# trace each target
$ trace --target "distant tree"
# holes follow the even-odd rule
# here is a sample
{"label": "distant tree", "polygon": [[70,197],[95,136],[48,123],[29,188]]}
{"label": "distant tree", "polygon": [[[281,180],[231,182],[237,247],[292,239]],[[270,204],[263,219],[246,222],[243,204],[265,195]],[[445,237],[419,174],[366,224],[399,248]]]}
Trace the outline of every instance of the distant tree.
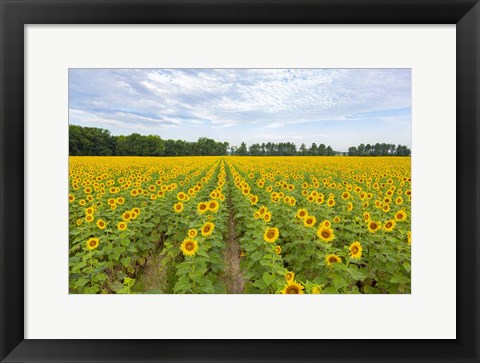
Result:
{"label": "distant tree", "polygon": [[357,153],[357,148],[353,146],[351,147],[349,147],[348,151],[348,155],[351,156],[355,156],[359,155]]}
{"label": "distant tree", "polygon": [[309,149],[307,149],[305,144],[303,143],[302,143],[299,150],[299,155],[305,156],[306,154],[307,156],[308,150]]}
{"label": "distant tree", "polygon": [[249,148],[249,154],[252,156],[257,156],[261,155],[261,145],[257,143],[256,144],[252,144]]}
{"label": "distant tree", "polygon": [[323,143],[318,146],[318,155],[321,156],[325,156],[326,154],[326,148],[325,143],[324,145]]}
{"label": "distant tree", "polygon": [[242,142],[240,146],[240,148],[239,146],[236,152],[236,155],[242,156],[246,156],[248,152],[247,151],[247,146],[245,142]]}

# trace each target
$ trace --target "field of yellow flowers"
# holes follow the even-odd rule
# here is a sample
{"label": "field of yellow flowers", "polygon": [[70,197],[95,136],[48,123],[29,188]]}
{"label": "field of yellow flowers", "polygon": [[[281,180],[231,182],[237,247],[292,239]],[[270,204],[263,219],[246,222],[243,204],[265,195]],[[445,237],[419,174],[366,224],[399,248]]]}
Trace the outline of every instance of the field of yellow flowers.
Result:
{"label": "field of yellow flowers", "polygon": [[[410,293],[411,234],[410,229],[411,179],[410,157],[285,157],[70,157],[69,178],[69,293],[264,293],[303,294],[336,293],[395,294]],[[152,274],[157,284],[151,287]]]}

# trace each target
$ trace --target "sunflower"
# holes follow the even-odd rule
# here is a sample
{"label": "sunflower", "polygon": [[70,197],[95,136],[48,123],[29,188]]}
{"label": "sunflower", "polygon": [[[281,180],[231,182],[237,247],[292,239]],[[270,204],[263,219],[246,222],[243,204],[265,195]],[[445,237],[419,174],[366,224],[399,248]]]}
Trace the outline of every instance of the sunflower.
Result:
{"label": "sunflower", "polygon": [[184,204],[181,202],[177,202],[179,203],[175,203],[173,207],[175,212],[177,213],[181,213],[184,209]]}
{"label": "sunflower", "polygon": [[360,259],[362,256],[362,250],[363,250],[361,245],[360,242],[356,241],[349,246],[349,248],[350,254],[352,259]]}
{"label": "sunflower", "polygon": [[314,216],[307,216],[304,220],[304,226],[307,227],[313,227],[316,223],[316,217]]}
{"label": "sunflower", "polygon": [[260,207],[258,211],[257,211],[259,215],[259,216],[263,216],[267,211],[268,210],[266,206],[261,206],[263,207]]}
{"label": "sunflower", "polygon": [[335,216],[333,220],[335,224],[336,223],[338,223],[342,220],[341,219],[339,216]]}
{"label": "sunflower", "polygon": [[403,198],[400,196],[399,196],[395,199],[395,203],[398,205],[401,205],[403,202]]}
{"label": "sunflower", "polygon": [[366,222],[370,221],[371,217],[369,212],[364,212],[363,214],[363,218],[365,222]]}
{"label": "sunflower", "polygon": [[78,225],[76,226],[81,226],[83,224],[83,220],[81,219],[77,219],[76,224]]}
{"label": "sunflower", "polygon": [[122,214],[122,218],[124,221],[128,221],[132,219],[132,213],[131,215],[130,211],[127,211]]}
{"label": "sunflower", "polygon": [[94,211],[94,208],[92,207],[87,208],[85,210],[85,214],[88,215],[93,215]]}
{"label": "sunflower", "polygon": [[208,204],[204,202],[199,202],[197,206],[197,210],[200,214],[204,214],[208,209]]}
{"label": "sunflower", "polygon": [[338,256],[334,254],[330,254],[326,256],[325,260],[328,266],[332,266],[333,264],[341,262],[341,258]]}
{"label": "sunflower", "polygon": [[124,198],[122,197],[118,197],[120,198],[117,198],[116,202],[121,205],[124,204]]}
{"label": "sunflower", "polygon": [[311,294],[321,294],[321,287],[318,285],[314,285],[311,289]]}
{"label": "sunflower", "polygon": [[100,219],[96,222],[97,227],[102,230],[106,228],[106,224],[104,220]]}
{"label": "sunflower", "polygon": [[384,228],[384,230],[388,232],[391,232],[394,228],[396,223],[395,220],[389,220],[385,223]]}
{"label": "sunflower", "polygon": [[348,192],[343,192],[341,196],[343,200],[346,200],[350,198],[350,193]]}
{"label": "sunflower", "polygon": [[69,194],[69,201],[70,203],[75,201],[75,196],[73,194]]}
{"label": "sunflower", "polygon": [[189,198],[189,196],[183,192],[179,192],[177,195],[177,199],[180,201],[187,201]]}
{"label": "sunflower", "polygon": [[324,220],[321,224],[321,226],[328,227],[332,226],[331,225],[331,222],[328,220]]}
{"label": "sunflower", "polygon": [[206,237],[211,235],[213,232],[215,226],[214,223],[210,222],[206,222],[201,229],[201,232],[202,236]]}
{"label": "sunflower", "polygon": [[306,209],[302,208],[297,211],[296,217],[300,219],[303,219],[307,217],[308,215],[308,213]]}
{"label": "sunflower", "polygon": [[271,220],[272,214],[271,212],[267,212],[263,215],[263,219],[267,222],[269,222]]}
{"label": "sunflower", "polygon": [[280,255],[281,253],[281,246],[277,245],[274,250],[275,254]]}
{"label": "sunflower", "polygon": [[214,212],[218,211],[219,207],[219,203],[215,200],[212,200],[208,203],[208,207],[210,211]]}
{"label": "sunflower", "polygon": [[291,271],[287,271],[289,272],[286,272],[285,276],[285,280],[288,282],[293,281],[295,277],[295,273]]}
{"label": "sunflower", "polygon": [[320,225],[320,226],[317,231],[317,235],[322,241],[326,242],[330,242],[334,240],[335,238],[335,236],[333,230],[329,227],[324,226],[326,225]]}
{"label": "sunflower", "polygon": [[398,221],[405,221],[407,218],[407,214],[402,210],[398,210],[400,211],[396,212],[395,216],[395,220]]}
{"label": "sunflower", "polygon": [[327,202],[327,206],[331,208],[332,207],[336,205],[334,204],[336,204],[334,199],[329,199]]}
{"label": "sunflower", "polygon": [[99,244],[99,239],[97,238],[93,238],[93,237],[86,241],[86,246],[88,250],[94,250],[94,249],[98,248]]}
{"label": "sunflower", "polygon": [[410,246],[411,244],[411,231],[407,232],[407,241]]}
{"label": "sunflower", "polygon": [[94,216],[91,214],[87,214],[85,218],[85,221],[88,222],[92,222],[94,220]]}
{"label": "sunflower", "polygon": [[188,236],[191,238],[195,238],[197,236],[198,232],[196,229],[189,229],[188,232]]}
{"label": "sunflower", "polygon": [[353,207],[353,205],[350,201],[347,205],[347,209],[348,211],[352,211]]}
{"label": "sunflower", "polygon": [[127,223],[123,221],[122,221],[117,224],[117,228],[122,231],[126,229],[127,229]]}
{"label": "sunflower", "polygon": [[288,281],[284,288],[281,292],[283,294],[304,294],[303,289],[304,291],[304,287],[300,284],[293,280],[292,281]]}
{"label": "sunflower", "polygon": [[380,223],[381,222],[375,221],[370,220],[368,224],[368,231],[372,233],[373,233],[381,229],[382,227]]}
{"label": "sunflower", "polygon": [[278,228],[274,227],[270,227],[266,229],[263,236],[264,240],[268,243],[272,243],[276,241],[279,236],[279,232]]}
{"label": "sunflower", "polygon": [[189,238],[183,241],[180,247],[181,251],[182,252],[184,256],[194,256],[198,249],[198,245],[197,241]]}

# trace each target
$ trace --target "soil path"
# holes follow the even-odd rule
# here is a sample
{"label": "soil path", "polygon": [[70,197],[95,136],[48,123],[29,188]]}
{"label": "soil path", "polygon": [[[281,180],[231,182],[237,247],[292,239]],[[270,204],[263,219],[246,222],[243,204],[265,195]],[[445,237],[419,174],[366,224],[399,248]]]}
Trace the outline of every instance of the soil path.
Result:
{"label": "soil path", "polygon": [[240,247],[236,237],[234,215],[233,205],[231,195],[231,187],[228,181],[228,173],[227,175],[227,183],[228,187],[227,204],[229,212],[228,223],[227,246],[224,253],[224,260],[226,265],[225,274],[225,282],[228,294],[242,294],[244,284],[240,267]]}
{"label": "soil path", "polygon": [[162,265],[162,261],[165,256],[160,256],[158,252],[148,257],[146,265],[142,275],[141,279],[143,283],[143,288],[145,292],[164,293],[166,288],[166,268]]}

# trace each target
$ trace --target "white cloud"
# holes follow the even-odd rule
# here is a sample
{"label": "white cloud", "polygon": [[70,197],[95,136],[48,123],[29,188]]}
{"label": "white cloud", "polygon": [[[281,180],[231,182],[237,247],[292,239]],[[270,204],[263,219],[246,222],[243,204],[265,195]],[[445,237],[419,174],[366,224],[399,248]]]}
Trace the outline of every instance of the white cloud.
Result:
{"label": "white cloud", "polygon": [[221,128],[232,128],[248,137],[253,137],[252,130],[262,126],[266,129],[280,129],[288,131],[288,127],[301,127],[314,123],[322,127],[335,121],[365,123],[367,119],[390,124],[406,125],[410,123],[410,115],[392,115],[387,112],[382,115],[364,116],[370,113],[395,109],[411,109],[411,71],[403,69],[123,69],[71,69],[69,78],[70,110],[70,122],[101,127],[115,126],[117,132],[130,132],[135,129],[165,130],[186,127],[184,134],[188,135],[188,126],[198,129]]}

